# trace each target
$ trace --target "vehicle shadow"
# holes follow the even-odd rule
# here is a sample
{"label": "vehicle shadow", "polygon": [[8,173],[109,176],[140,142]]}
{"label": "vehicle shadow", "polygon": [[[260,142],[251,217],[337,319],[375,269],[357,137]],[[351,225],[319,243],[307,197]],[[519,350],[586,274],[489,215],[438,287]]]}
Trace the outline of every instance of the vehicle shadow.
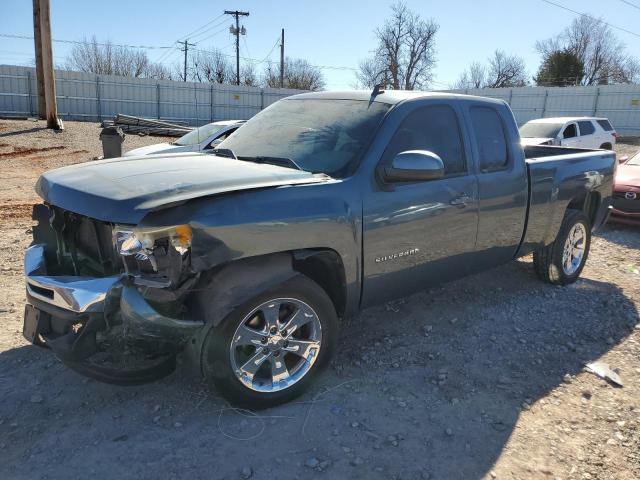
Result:
{"label": "vehicle shadow", "polygon": [[21,135],[31,133],[39,132],[48,130],[49,129],[45,126],[41,127],[34,127],[32,128],[13,131],[10,132],[0,133],[0,138],[2,138]]}
{"label": "vehicle shadow", "polygon": [[251,468],[251,478],[312,478],[322,470],[331,478],[370,479],[406,478],[483,479],[504,451],[522,412],[563,383],[566,376],[582,371],[585,363],[596,360],[630,333],[637,319],[636,307],[615,285],[584,278],[569,287],[553,287],[535,280],[530,261],[520,261],[428,291],[370,309],[343,324],[336,355],[328,372],[306,395],[285,405],[258,413],[232,409],[185,367],[164,380],[140,387],[118,387],[97,383],[69,371],[46,351],[31,345],[0,352],[0,478],[66,478],[91,474],[96,478],[182,478],[187,472],[191,478],[238,478],[242,468]]}

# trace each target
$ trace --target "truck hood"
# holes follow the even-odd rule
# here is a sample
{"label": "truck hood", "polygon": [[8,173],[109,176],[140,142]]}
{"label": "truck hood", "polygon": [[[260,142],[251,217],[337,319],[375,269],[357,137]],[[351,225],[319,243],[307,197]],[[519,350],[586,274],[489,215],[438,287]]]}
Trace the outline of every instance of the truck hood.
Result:
{"label": "truck hood", "polygon": [[520,139],[523,146],[530,145],[542,145],[554,139],[552,138],[532,137],[526,138],[528,137],[524,137]]}
{"label": "truck hood", "polygon": [[186,146],[176,145],[169,143],[160,143],[138,148],[126,152],[123,156],[127,157],[134,156],[147,155],[163,153],[197,152],[199,149],[199,145],[188,145]]}
{"label": "truck hood", "polygon": [[299,184],[326,182],[329,177],[277,166],[242,161],[205,154],[186,153],[117,158],[69,166],[47,172],[40,177],[36,185],[36,192],[48,203],[70,211],[96,219],[115,223],[136,224],[150,211],[168,207],[191,199],[234,191]]}

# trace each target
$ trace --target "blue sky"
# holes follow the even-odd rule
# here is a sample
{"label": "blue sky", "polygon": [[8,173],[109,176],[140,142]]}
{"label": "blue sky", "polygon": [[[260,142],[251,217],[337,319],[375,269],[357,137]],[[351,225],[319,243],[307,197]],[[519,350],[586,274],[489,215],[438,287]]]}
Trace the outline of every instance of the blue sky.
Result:
{"label": "blue sky", "polygon": [[[260,60],[267,58],[278,61],[279,50],[275,47],[281,28],[285,28],[287,56],[305,58],[316,65],[356,68],[359,61],[367,56],[375,45],[374,28],[382,24],[389,12],[390,0],[347,1],[325,0],[320,1],[200,0],[175,1],[151,0],[104,2],[72,0],[51,0],[53,38],[77,41],[95,34],[99,40],[110,40],[115,43],[139,45],[168,46],[220,15],[226,9],[248,10],[251,16],[242,20],[248,32],[241,43],[241,55]],[[437,41],[437,63],[434,87],[442,88],[454,82],[462,70],[472,61],[485,59],[497,48],[522,56],[533,76],[540,61],[534,47],[536,40],[552,36],[572,21],[575,15],[538,0],[486,0],[482,1],[460,0],[407,0],[407,4],[424,17],[434,17],[440,25]],[[640,56],[640,0],[553,0],[574,10],[602,17],[608,22],[636,33],[638,36],[616,31],[630,52]],[[0,34],[32,35],[31,0],[0,0]],[[211,24],[216,27],[192,38],[203,49],[218,48],[229,54],[234,54],[233,39],[227,30],[232,19],[219,19]],[[0,64],[31,64],[33,57],[33,41],[0,37]],[[323,69],[329,90],[351,88],[355,79],[353,69]],[[54,43],[55,62],[62,62],[71,47],[66,44]],[[148,50],[151,60],[159,59],[166,50]],[[166,63],[180,62],[180,52],[173,51]]]}

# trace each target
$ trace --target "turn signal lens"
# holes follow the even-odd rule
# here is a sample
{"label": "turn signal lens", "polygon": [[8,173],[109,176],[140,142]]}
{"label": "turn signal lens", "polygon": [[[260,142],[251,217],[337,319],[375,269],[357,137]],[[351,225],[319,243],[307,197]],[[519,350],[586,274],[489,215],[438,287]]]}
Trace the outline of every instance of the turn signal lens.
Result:
{"label": "turn signal lens", "polygon": [[175,238],[183,248],[187,248],[191,245],[192,235],[192,228],[188,225],[180,225],[175,227]]}

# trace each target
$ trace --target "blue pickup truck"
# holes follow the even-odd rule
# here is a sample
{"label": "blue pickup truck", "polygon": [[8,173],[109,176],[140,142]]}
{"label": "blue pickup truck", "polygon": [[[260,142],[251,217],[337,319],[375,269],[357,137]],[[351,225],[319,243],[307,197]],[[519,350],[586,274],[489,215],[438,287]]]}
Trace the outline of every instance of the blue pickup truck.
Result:
{"label": "blue pickup truck", "polygon": [[607,219],[616,164],[614,152],[546,146],[523,147],[510,107],[501,100],[441,93],[376,91],[307,93],[283,99],[256,115],[210,154],[171,154],[108,159],[45,172],[35,187],[44,202],[34,206],[33,243],[25,253],[26,301],[23,335],[32,343],[49,348],[69,367],[103,381],[121,384],[145,383],[173,371],[178,353],[194,363],[219,391],[235,404],[258,408],[279,404],[302,393],[327,363],[336,347],[340,319],[371,305],[496,266],[533,252],[536,274],[546,282],[562,285],[576,281],[587,260],[592,232]]}

